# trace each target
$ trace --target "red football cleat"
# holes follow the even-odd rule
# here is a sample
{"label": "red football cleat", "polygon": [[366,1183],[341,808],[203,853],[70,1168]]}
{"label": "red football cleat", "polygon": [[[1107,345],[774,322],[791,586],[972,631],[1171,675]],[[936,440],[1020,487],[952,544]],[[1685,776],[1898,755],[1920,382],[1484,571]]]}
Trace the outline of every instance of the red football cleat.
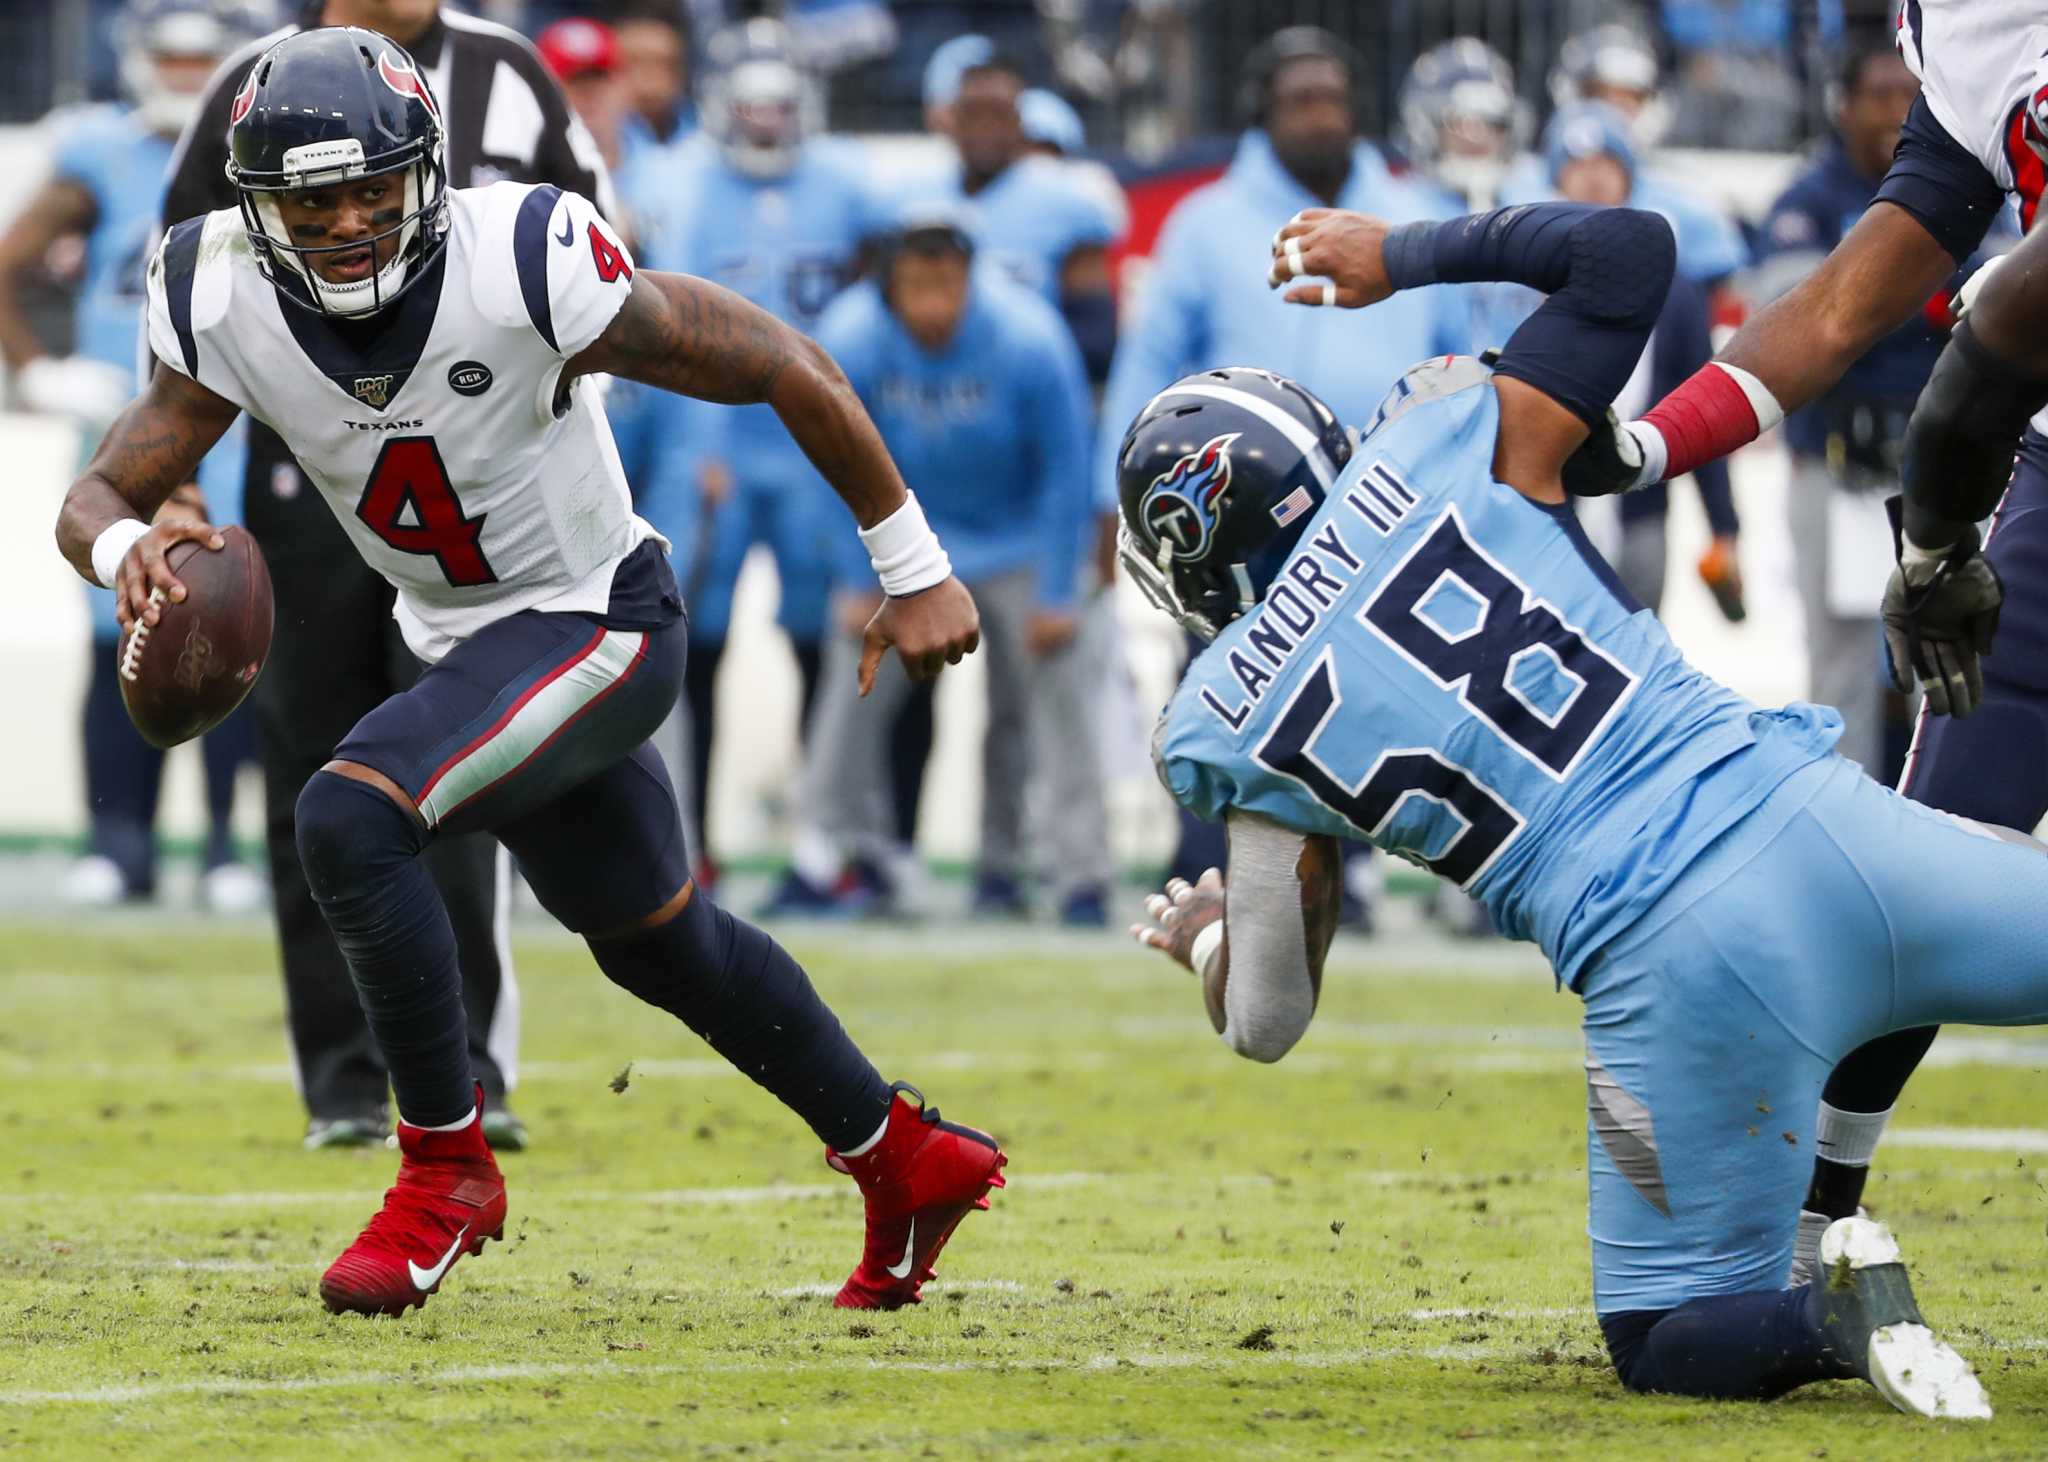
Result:
{"label": "red football cleat", "polygon": [[971,1211],[989,1209],[989,1190],[1006,1186],[1001,1170],[1008,1159],[988,1134],[943,1120],[914,1088],[896,1082],[891,1092],[907,1093],[918,1105],[893,1100],[882,1140],[859,1157],[847,1157],[827,1148],[827,1164],[856,1178],[866,1202],[866,1242],[863,1258],[834,1299],[837,1308],[892,1309],[919,1301],[921,1283],[934,1277],[933,1262],[963,1218]]}
{"label": "red football cleat", "polygon": [[456,1132],[427,1131],[399,1121],[397,1131],[402,1159],[397,1181],[366,1228],[324,1273],[319,1291],[330,1312],[400,1315],[435,1292],[462,1253],[479,1254],[486,1239],[502,1239],[507,1206],[505,1184],[484,1137],[480,1120]]}

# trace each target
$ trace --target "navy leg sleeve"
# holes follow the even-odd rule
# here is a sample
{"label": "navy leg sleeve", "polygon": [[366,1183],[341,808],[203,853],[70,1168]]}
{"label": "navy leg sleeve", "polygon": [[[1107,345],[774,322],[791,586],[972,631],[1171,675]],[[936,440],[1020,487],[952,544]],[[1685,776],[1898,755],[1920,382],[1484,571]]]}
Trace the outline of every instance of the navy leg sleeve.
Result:
{"label": "navy leg sleeve", "polygon": [[401,1118],[416,1125],[441,1125],[459,1120],[472,1110],[473,1092],[466,1024],[453,930],[442,899],[419,859],[428,837],[415,818],[378,788],[323,770],[309,780],[295,805],[297,847],[307,883],[349,965],[366,1019],[388,1066]]}
{"label": "navy leg sleeve", "polygon": [[610,979],[639,998],[678,1017],[738,1069],[790,1107],[827,1146],[854,1147],[872,1135],[888,1113],[891,1091],[813,988],[801,966],[768,935],[716,905],[699,890],[676,916],[658,928],[588,941],[600,967]]}
{"label": "navy leg sleeve", "polygon": [[1815,1380],[1855,1378],[1857,1369],[1831,1351],[1813,1314],[1817,1284],[1793,1290],[1774,1290],[1696,1299],[1668,1311],[1618,1313],[1601,1317],[1601,1326],[1620,1380],[1631,1390],[1719,1399],[1771,1399]]}

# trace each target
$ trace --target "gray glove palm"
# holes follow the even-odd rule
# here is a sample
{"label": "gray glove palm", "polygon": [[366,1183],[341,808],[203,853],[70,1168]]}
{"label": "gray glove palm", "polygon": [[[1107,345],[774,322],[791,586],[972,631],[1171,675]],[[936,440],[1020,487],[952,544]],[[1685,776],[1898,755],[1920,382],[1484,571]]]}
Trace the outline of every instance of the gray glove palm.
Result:
{"label": "gray glove palm", "polygon": [[2002,583],[1996,571],[1979,553],[1980,538],[1973,527],[1940,558],[1907,557],[1901,530],[1901,498],[1893,497],[1888,502],[1899,559],[1886,589],[1881,610],[1889,671],[1895,686],[1904,691],[1918,680],[1933,713],[1968,717],[1983,700],[1982,657],[1990,652],[2003,599]]}

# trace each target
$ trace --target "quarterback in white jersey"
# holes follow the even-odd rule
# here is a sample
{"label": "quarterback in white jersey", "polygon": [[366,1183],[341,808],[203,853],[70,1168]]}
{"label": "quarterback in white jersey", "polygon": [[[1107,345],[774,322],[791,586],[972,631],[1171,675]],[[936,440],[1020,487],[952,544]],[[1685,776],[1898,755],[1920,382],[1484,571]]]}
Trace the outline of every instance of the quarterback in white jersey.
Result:
{"label": "quarterback in white jersey", "polygon": [[632,292],[633,267],[624,244],[587,199],[548,185],[502,183],[447,194],[445,247],[425,271],[443,274],[407,290],[380,316],[377,334],[362,339],[284,300],[262,268],[238,210],[217,211],[173,228],[148,275],[150,344],[155,358],[253,416],[278,427],[364,558],[399,590],[397,614],[410,648],[429,663],[493,620],[524,609],[604,612],[616,567],[654,531],[635,516],[593,376],[565,374],[565,363],[599,340]]}
{"label": "quarterback in white jersey", "polygon": [[804,1120],[868,1198],[866,1250],[838,1303],[880,1309],[912,1302],[952,1229],[1000,1183],[1004,1156],[985,1134],[949,1123],[870,1065],[785,951],[693,889],[667,773],[647,740],[678,702],[685,652],[684,610],[659,537],[634,515],[593,376],[607,372],[717,402],[768,402],[855,515],[885,591],[860,670],[864,686],[889,645],[923,679],[976,648],[977,615],[844,376],[817,346],[741,298],[691,277],[642,271],[590,202],[547,185],[447,189],[437,106],[406,52],[370,31],[326,27],[283,38],[259,59],[231,108],[228,169],[241,205],[172,228],[149,272],[149,337],[157,369],[67,494],[58,544],[80,573],[118,590],[123,622],[153,624],[185,592],[164,557],[174,543],[222,544],[207,524],[147,522],[242,410],[280,433],[369,562],[395,586],[406,640],[429,666],[413,685],[362,717],[296,801],[297,852],[392,1075],[403,1163],[381,1211],[323,1276],[321,1296],[333,1311],[401,1313],[437,1290],[453,1262],[503,1233],[506,1191],[480,1127],[450,920],[418,856],[438,834],[490,830],[513,852],[543,906],[586,941],[608,978],[684,1021]]}

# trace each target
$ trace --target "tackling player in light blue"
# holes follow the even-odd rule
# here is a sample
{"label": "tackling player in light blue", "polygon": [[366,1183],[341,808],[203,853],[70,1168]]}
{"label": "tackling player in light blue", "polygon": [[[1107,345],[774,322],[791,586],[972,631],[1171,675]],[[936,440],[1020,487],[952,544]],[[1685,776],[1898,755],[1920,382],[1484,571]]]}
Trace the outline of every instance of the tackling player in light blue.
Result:
{"label": "tackling player in light blue", "polygon": [[[50,176],[0,237],[0,347],[21,404],[33,411],[70,418],[79,425],[81,463],[135,392],[145,283],[165,177],[177,139],[219,59],[262,27],[264,13],[242,0],[134,0],[116,23],[126,103],[91,107],[70,118],[58,138]],[[154,892],[154,819],[163,753],[142,743],[127,720],[113,677],[118,632],[112,592],[88,585],[92,656],[84,741],[91,830],[88,855],[73,869],[66,893],[87,904]],[[228,823],[235,767],[250,751],[245,713],[207,737],[210,810],[214,815],[203,891],[214,906],[241,911],[261,898],[260,882],[234,861]],[[84,237],[83,275],[73,316],[72,354],[48,355],[26,319],[19,290],[59,238],[74,234]],[[198,496],[186,499],[219,523],[239,522],[245,432],[240,422],[201,464]]]}
{"label": "tackling player in light blue", "polygon": [[[862,239],[881,227],[864,182],[864,163],[855,145],[821,137],[822,103],[816,83],[797,63],[786,32],[778,22],[757,19],[714,38],[701,114],[704,130],[647,171],[638,211],[644,225],[641,256],[649,267],[709,278],[808,334],[854,274]],[[685,690],[693,725],[693,810],[704,817],[715,714],[714,684],[729,632],[733,590],[751,547],[765,543],[773,553],[780,590],[777,621],[788,635],[802,674],[806,709],[816,684],[832,573],[832,541],[843,529],[843,509],[767,406],[729,407],[658,393],[642,403],[630,444],[651,454],[636,508],[673,542],[692,618]]]}
{"label": "tackling player in light blue", "polygon": [[1816,1379],[1865,1377],[1901,1408],[1927,1415],[1990,1415],[1971,1369],[1921,1319],[1890,1235],[1867,1219],[1841,1219],[1821,1244],[1833,1278],[1785,1289],[1818,1094],[1836,1059],[1874,1035],[1937,1016],[1987,1025],[2048,1022],[2048,859],[2032,840],[1967,824],[1898,797],[1831,752],[1841,723],[1824,707],[1760,708],[1693,669],[1590,550],[1562,492],[1561,470],[1635,366],[1673,273],[1669,226],[1645,211],[1547,204],[1402,229],[1335,211],[1297,220],[1275,241],[1274,279],[1329,278],[1290,289],[1291,301],[1361,306],[1433,281],[1512,278],[1550,295],[1493,363],[1431,361],[1400,378],[1355,445],[1331,412],[1295,382],[1244,369],[1202,372],[1162,392],[1133,425],[1120,454],[1125,564],[1153,599],[1214,640],[1192,665],[1156,733],[1160,773],[1178,800],[1229,828],[1231,877],[1171,887],[1136,933],[1200,971],[1220,1031],[1242,1053],[1277,1060],[1308,1026],[1323,949],[1297,878],[1318,838],[1366,840],[1448,877],[1486,903],[1503,932],[1537,942],[1585,1007],[1595,1303],[1620,1377],[1633,1389],[1728,1397],[1768,1397]]}

